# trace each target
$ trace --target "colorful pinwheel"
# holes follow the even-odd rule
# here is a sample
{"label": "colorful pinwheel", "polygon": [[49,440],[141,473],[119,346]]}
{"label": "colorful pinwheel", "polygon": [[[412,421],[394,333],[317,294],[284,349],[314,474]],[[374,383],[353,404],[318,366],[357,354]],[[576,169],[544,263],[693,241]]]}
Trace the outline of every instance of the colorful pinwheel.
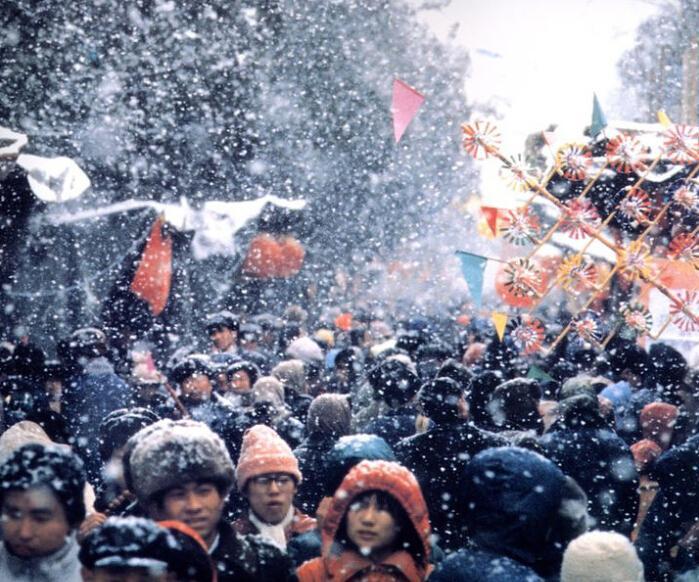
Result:
{"label": "colorful pinwheel", "polygon": [[571,321],[571,331],[576,335],[580,342],[584,343],[585,342],[595,344],[601,340],[602,332],[601,326],[597,317],[591,313],[586,313],[578,316],[578,317]]}
{"label": "colorful pinwheel", "polygon": [[675,191],[672,196],[672,202],[683,210],[690,212],[695,212],[699,211],[699,195],[696,184],[693,183],[689,184],[685,183],[676,190]]}
{"label": "colorful pinwheel", "polygon": [[648,221],[649,215],[652,209],[652,205],[648,195],[643,189],[632,187],[618,205],[619,212],[627,219],[638,223],[642,223]]}
{"label": "colorful pinwheel", "polygon": [[621,134],[610,140],[607,145],[606,150],[607,159],[611,167],[615,169],[617,172],[625,174],[644,169],[645,165],[641,158],[643,154],[643,149],[640,143],[635,137],[625,134]]}
{"label": "colorful pinwheel", "polygon": [[503,236],[507,241],[515,245],[520,246],[535,242],[540,230],[539,220],[530,208],[526,207],[521,209],[512,210],[508,210],[500,229]]}
{"label": "colorful pinwheel", "polygon": [[622,303],[620,307],[621,323],[621,330],[620,335],[626,339],[633,339],[648,334],[652,327],[652,317],[647,308],[640,304],[636,303]]}
{"label": "colorful pinwheel", "polygon": [[668,255],[670,259],[686,261],[695,264],[699,264],[699,240],[697,236],[691,233],[686,232],[676,235],[668,246]]}
{"label": "colorful pinwheel", "polygon": [[496,126],[486,121],[477,121],[471,124],[466,124],[462,125],[462,130],[464,135],[462,143],[465,150],[473,157],[478,160],[484,160],[497,151],[501,143],[501,136]]}
{"label": "colorful pinwheel", "polygon": [[566,179],[573,181],[579,181],[584,180],[587,176],[588,171],[592,164],[592,154],[587,146],[573,143],[569,143],[560,147],[556,154],[556,164],[559,170]]}
{"label": "colorful pinwheel", "polygon": [[664,132],[662,134],[665,153],[673,162],[686,164],[694,162],[699,159],[699,128],[680,124],[676,124]]}
{"label": "colorful pinwheel", "polygon": [[567,204],[563,214],[560,230],[573,239],[580,239],[587,238],[588,232],[598,227],[600,222],[600,217],[593,205],[588,200],[582,199],[574,199]]}
{"label": "colorful pinwheel", "polygon": [[499,174],[505,181],[510,188],[518,192],[524,192],[530,189],[530,184],[534,181],[531,170],[525,166],[521,153],[516,156],[510,157],[510,163],[501,165]]}
{"label": "colorful pinwheel", "polygon": [[679,294],[679,298],[682,304],[671,303],[669,311],[672,323],[683,332],[688,333],[699,331],[699,293],[696,291],[684,290]]}
{"label": "colorful pinwheel", "polygon": [[524,258],[518,258],[508,262],[504,270],[505,276],[505,286],[514,297],[537,296],[542,282],[542,274],[532,260]]}
{"label": "colorful pinwheel", "polygon": [[622,249],[618,251],[619,260],[622,274],[629,280],[634,280],[641,278],[650,277],[652,272],[652,262],[648,245],[639,240],[637,240],[630,243],[627,249]]}
{"label": "colorful pinwheel", "polygon": [[558,277],[561,282],[562,287],[567,290],[571,290],[579,292],[585,289],[594,287],[597,282],[598,274],[596,266],[586,257],[579,255],[573,255],[563,260],[558,270]]}
{"label": "colorful pinwheel", "polygon": [[519,351],[526,355],[538,352],[541,348],[544,338],[544,327],[540,321],[527,315],[515,318],[509,326],[510,330],[509,334],[515,345]]}

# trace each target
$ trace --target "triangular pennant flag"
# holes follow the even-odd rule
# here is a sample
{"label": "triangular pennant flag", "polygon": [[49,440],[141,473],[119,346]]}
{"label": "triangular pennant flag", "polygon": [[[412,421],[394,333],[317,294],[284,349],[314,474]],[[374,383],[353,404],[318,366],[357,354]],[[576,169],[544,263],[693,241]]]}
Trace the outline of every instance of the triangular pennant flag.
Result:
{"label": "triangular pennant flag", "polygon": [[393,85],[392,108],[394,135],[397,144],[399,142],[406,129],[414,117],[424,101],[424,96],[414,89],[399,79],[395,79]]}
{"label": "triangular pennant flag", "polygon": [[498,236],[497,223],[499,209],[494,207],[481,206],[481,211],[483,214],[490,229],[494,236]]}
{"label": "triangular pennant flag", "polygon": [[665,128],[668,128],[673,124],[664,110],[659,110],[657,113],[657,118],[659,123]]}
{"label": "triangular pennant flag", "polygon": [[526,377],[531,379],[540,380],[546,382],[555,380],[547,373],[537,366],[531,366],[528,371]]}
{"label": "triangular pennant flag", "polygon": [[607,126],[607,122],[606,117],[602,109],[596,94],[593,92],[593,104],[592,121],[590,129],[591,136],[595,137]]}
{"label": "triangular pennant flag", "polygon": [[542,131],[542,136],[544,141],[546,145],[551,146],[555,143],[556,139],[556,135],[555,132],[549,131]]}
{"label": "triangular pennant flag", "polygon": [[163,237],[162,232],[164,221],[159,217],[153,225],[150,232],[130,287],[132,292],[146,301],[149,305],[154,316],[160,315],[164,310],[168,300],[172,281],[172,241],[170,237]]}
{"label": "triangular pennant flag", "polygon": [[472,298],[475,305],[480,307],[482,302],[482,295],[484,272],[485,267],[487,262],[487,258],[462,251],[455,253],[459,256],[461,263],[461,267],[462,273],[467,284]]}
{"label": "triangular pennant flag", "polygon": [[495,327],[496,332],[500,341],[503,340],[506,327],[508,320],[508,316],[506,313],[498,312],[493,312],[491,315],[491,319]]}

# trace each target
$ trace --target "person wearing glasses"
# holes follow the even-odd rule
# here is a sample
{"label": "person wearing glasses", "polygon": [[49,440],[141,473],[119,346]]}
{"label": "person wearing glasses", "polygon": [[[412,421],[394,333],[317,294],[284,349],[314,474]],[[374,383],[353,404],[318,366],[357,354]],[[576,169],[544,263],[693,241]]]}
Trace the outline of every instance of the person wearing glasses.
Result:
{"label": "person wearing glasses", "polygon": [[316,520],[303,513],[294,506],[294,498],[302,478],[296,459],[287,443],[270,427],[263,425],[255,425],[245,433],[236,473],[237,487],[249,506],[248,512],[233,523],[233,527],[238,534],[245,535],[252,534],[259,535],[281,549],[286,550],[287,542],[293,537],[314,530],[316,526]]}

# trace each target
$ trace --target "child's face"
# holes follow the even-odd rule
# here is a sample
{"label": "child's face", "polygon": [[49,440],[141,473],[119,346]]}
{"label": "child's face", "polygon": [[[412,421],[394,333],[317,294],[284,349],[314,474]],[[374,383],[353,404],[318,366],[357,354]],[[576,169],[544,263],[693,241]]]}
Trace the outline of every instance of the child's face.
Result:
{"label": "child's face", "polygon": [[397,522],[387,508],[378,507],[376,495],[370,496],[361,498],[351,504],[347,516],[347,536],[360,550],[364,554],[376,554],[382,551],[391,550],[399,533],[399,528]]}

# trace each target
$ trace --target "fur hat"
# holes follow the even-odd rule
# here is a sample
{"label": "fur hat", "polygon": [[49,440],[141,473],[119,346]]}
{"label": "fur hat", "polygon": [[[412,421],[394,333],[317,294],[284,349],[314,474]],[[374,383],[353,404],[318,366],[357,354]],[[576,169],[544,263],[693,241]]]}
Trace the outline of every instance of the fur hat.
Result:
{"label": "fur hat", "polygon": [[322,363],[324,360],[323,352],[320,346],[312,339],[306,336],[296,338],[286,349],[286,355],[291,358],[295,359],[299,359],[305,362],[311,362]]}
{"label": "fur hat", "polygon": [[124,457],[124,469],[127,486],[143,503],[151,500],[155,494],[190,481],[209,480],[215,482],[227,492],[232,487],[234,475],[234,466],[223,440],[207,426],[203,423],[191,420],[162,420],[141,430],[128,440]]}
{"label": "fur hat", "polygon": [[258,424],[249,429],[244,436],[240,455],[235,475],[239,491],[244,491],[247,483],[251,478],[270,473],[284,473],[292,475],[296,480],[298,485],[301,481],[302,477],[297,460],[287,443],[270,427]]}
{"label": "fur hat", "polygon": [[582,535],[571,542],[564,553],[561,571],[561,582],[642,582],[644,578],[643,565],[639,559],[635,549],[629,539],[619,533],[594,531]]}

